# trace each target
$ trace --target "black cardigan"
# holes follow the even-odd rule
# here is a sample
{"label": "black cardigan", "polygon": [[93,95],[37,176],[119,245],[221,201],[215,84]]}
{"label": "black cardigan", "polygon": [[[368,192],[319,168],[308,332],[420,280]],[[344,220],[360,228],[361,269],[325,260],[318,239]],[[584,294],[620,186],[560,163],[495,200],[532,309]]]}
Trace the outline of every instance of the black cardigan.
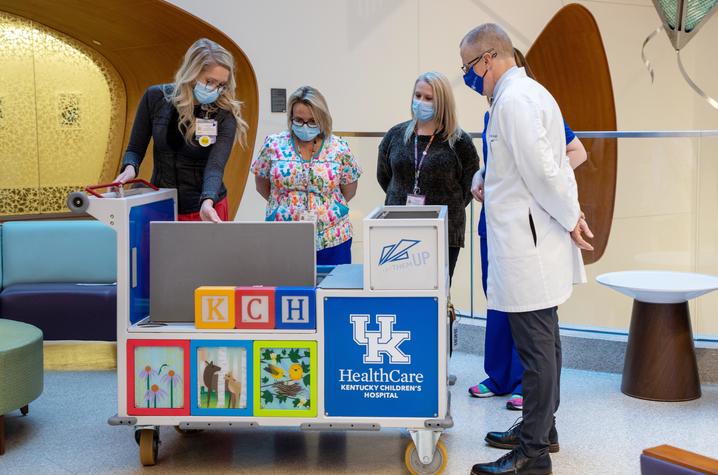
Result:
{"label": "black cardigan", "polygon": [[177,110],[166,98],[164,91],[170,92],[173,85],[156,85],[148,88],[139,103],[129,142],[122,163],[122,170],[128,165],[133,165],[137,171],[145,155],[150,139],[154,139],[153,152],[154,166],[151,181],[154,185],[164,188],[176,188],[178,192],[178,213],[189,213],[198,211],[204,199],[212,199],[215,204],[227,195],[227,191],[222,181],[225,167],[234,142],[236,130],[236,120],[230,111],[219,109],[213,112],[203,110],[201,106],[195,107],[195,116],[217,119],[218,127],[216,142],[208,147],[200,147],[194,137],[191,144],[176,139],[182,135],[177,128],[178,114]]}
{"label": "black cardigan", "polygon": [[[449,247],[463,247],[466,219],[465,208],[472,199],[470,189],[473,175],[480,167],[479,157],[470,136],[463,131],[452,149],[447,141],[434,140],[423,163],[419,181],[420,193],[426,196],[426,205],[448,205],[448,227]],[[408,121],[392,127],[385,136],[379,146],[377,173],[378,182],[386,194],[385,205],[406,205],[407,194],[412,193],[415,167],[413,133],[408,143],[403,140]],[[428,143],[430,136],[418,136],[418,151],[420,155]]]}

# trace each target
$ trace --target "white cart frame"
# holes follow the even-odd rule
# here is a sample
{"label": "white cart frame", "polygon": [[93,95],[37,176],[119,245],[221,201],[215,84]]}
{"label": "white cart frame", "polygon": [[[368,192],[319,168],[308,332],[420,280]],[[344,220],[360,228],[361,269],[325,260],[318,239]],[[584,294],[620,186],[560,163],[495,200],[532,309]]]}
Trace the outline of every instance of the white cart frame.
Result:
{"label": "white cart frame", "polygon": [[[149,322],[149,316],[133,325],[130,321],[131,254],[130,249],[130,212],[133,207],[169,199],[174,200],[174,211],[176,219],[177,207],[176,189],[137,189],[124,192],[109,192],[98,197],[75,193],[68,198],[68,205],[75,211],[85,211],[114,229],[117,235],[117,414],[109,418],[108,423],[115,426],[123,425],[135,427],[135,437],[140,447],[140,459],[144,466],[156,463],[160,426],[174,426],[182,430],[218,428],[297,427],[303,430],[348,430],[377,431],[383,428],[399,428],[408,430],[414,443],[407,448],[405,460],[412,473],[439,473],[446,464],[447,454],[439,439],[444,430],[453,426],[450,410],[450,395],[448,389],[448,355],[449,321],[447,317],[448,287],[443,281],[434,291],[392,291],[355,289],[343,290],[317,288],[316,330],[256,330],[252,331],[196,329],[192,323],[172,323],[159,326],[142,326]],[[128,339],[139,340],[234,340],[243,341],[266,340],[284,340],[315,341],[317,345],[317,416],[309,418],[299,417],[214,416],[198,415],[167,416],[163,415],[127,415],[127,343]],[[332,296],[385,297],[433,297],[438,303],[438,412],[434,418],[379,418],[333,417],[325,415],[324,388],[325,384],[324,323],[325,319],[323,299]],[[440,244],[445,245],[445,229]],[[444,255],[442,266],[446,268]]]}

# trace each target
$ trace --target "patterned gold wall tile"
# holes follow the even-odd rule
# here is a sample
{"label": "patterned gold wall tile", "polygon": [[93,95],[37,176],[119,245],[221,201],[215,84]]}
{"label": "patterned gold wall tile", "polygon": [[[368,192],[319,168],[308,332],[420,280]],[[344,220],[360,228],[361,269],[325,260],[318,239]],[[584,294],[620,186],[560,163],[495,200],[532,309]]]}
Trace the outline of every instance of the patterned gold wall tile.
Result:
{"label": "patterned gold wall tile", "polygon": [[[64,212],[66,193],[89,184],[109,181],[115,174],[121,151],[126,99],[124,85],[119,75],[107,60],[89,47],[67,36],[31,21],[0,12],[0,61],[11,73],[0,76],[0,96],[3,117],[0,121],[0,215],[30,214]],[[34,207],[28,200],[35,198]],[[18,192],[18,197],[8,196]],[[27,191],[34,187],[34,194]]]}
{"label": "patterned gold wall tile", "polygon": [[[38,186],[38,164],[33,53],[33,37],[31,23],[27,20],[0,13],[0,62],[2,69],[0,76],[0,98],[2,102],[3,118],[0,127],[0,188],[25,188]],[[8,208],[7,200],[3,197],[2,208]],[[25,201],[19,198],[18,202]]]}
{"label": "patterned gold wall tile", "polygon": [[68,211],[65,202],[70,192],[79,191],[84,189],[85,185],[77,185],[73,186],[64,186],[40,187],[38,199],[39,205],[39,213],[60,213]]}
{"label": "patterned gold wall tile", "polygon": [[30,188],[0,188],[0,216],[5,215],[37,214],[39,209],[39,189],[35,187]]}

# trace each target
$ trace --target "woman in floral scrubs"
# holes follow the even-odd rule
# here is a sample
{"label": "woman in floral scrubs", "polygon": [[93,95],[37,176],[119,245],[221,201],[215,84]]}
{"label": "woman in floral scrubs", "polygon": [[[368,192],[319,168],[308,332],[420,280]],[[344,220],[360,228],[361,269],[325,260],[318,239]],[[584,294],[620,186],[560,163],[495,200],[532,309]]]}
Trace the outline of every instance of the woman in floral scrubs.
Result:
{"label": "woman in floral scrubs", "polygon": [[319,91],[309,85],[300,88],[291,95],[288,102],[288,130],[267,137],[261,151],[252,164],[251,170],[255,177],[257,191],[267,200],[265,221],[288,221],[315,220],[317,233],[315,240],[317,255],[317,265],[347,264],[351,262],[352,225],[349,219],[348,201],[355,195],[361,170],[346,141],[332,134],[332,120],[325,99]]}

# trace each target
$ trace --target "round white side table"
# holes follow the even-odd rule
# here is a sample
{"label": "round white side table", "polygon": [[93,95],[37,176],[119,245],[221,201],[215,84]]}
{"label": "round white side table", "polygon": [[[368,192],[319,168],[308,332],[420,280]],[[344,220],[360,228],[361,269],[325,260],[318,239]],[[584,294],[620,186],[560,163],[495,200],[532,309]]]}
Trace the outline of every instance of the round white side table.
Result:
{"label": "round white side table", "polygon": [[688,301],[718,288],[718,277],[702,274],[666,271],[625,271],[602,274],[595,279],[600,283],[634,299],[621,388],[623,393],[633,397],[659,401],[683,401],[701,397],[701,391],[689,312]]}

